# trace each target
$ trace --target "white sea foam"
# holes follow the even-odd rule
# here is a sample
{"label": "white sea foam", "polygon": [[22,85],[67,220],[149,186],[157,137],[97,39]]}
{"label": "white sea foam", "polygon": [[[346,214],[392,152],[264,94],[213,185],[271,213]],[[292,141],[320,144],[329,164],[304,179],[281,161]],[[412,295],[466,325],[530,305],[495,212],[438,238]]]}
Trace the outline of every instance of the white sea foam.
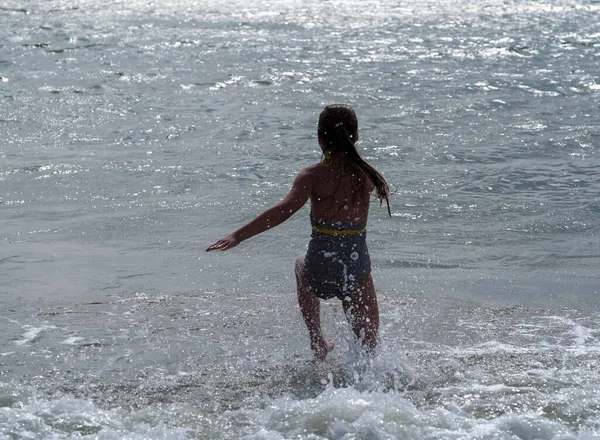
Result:
{"label": "white sea foam", "polygon": [[61,343],[67,345],[76,345],[80,343],[80,342],[84,340],[84,338],[75,336],[72,336],[62,341]]}
{"label": "white sea foam", "polygon": [[4,405],[0,408],[0,438],[7,438],[39,438],[52,439],[83,438],[103,440],[120,440],[125,438],[134,440],[151,439],[162,439],[169,440],[188,439],[189,427],[171,427],[169,421],[169,412],[153,409],[130,411],[123,409],[101,409],[92,402],[67,395],[59,395],[49,398],[34,393],[27,398],[13,397],[13,404],[8,406]]}
{"label": "white sea foam", "polygon": [[[208,415],[191,405],[174,404],[151,406],[136,410],[121,408],[105,409],[88,400],[59,394],[49,398],[21,387],[21,395],[13,395],[8,403],[4,396],[0,395],[5,403],[0,414],[0,436],[25,429],[35,438],[53,438],[138,439],[189,439],[193,438],[248,439],[288,439],[292,438],[341,439],[350,438],[448,440],[492,438],[497,439],[528,439],[585,440],[597,438],[599,432],[593,422],[576,430],[559,420],[550,420],[536,411],[481,418],[469,413],[469,409],[452,402],[442,406],[417,407],[400,392],[359,391],[352,387],[336,388],[330,384],[315,398],[300,399],[290,396],[275,398],[257,397],[240,409]],[[565,403],[577,405],[576,401]]]}
{"label": "white sea foam", "polygon": [[20,345],[28,344],[36,341],[41,338],[43,334],[49,331],[56,329],[55,325],[48,324],[44,324],[40,326],[25,325],[24,328],[27,330],[21,335],[21,339],[14,341],[15,344]]}
{"label": "white sea foam", "polygon": [[488,419],[474,417],[455,404],[442,408],[418,408],[399,393],[359,392],[352,388],[337,389],[330,387],[314,399],[298,400],[288,397],[267,401],[264,409],[235,411],[226,418],[228,424],[237,419],[244,419],[248,424],[243,439],[319,438],[339,439],[354,438],[395,439],[474,439],[484,438],[505,439],[586,439],[598,434],[595,430],[574,431],[566,424],[548,419],[536,413],[508,414]]}

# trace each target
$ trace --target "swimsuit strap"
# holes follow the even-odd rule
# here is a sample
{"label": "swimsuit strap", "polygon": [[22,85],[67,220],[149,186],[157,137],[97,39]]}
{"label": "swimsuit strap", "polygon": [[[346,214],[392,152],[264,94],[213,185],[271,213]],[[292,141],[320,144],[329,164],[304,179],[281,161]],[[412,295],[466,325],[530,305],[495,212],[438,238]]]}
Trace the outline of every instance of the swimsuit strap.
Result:
{"label": "swimsuit strap", "polygon": [[343,230],[323,228],[316,226],[312,226],[312,231],[328,235],[356,235],[362,233],[366,230],[366,227],[360,228],[362,229],[352,230]]}

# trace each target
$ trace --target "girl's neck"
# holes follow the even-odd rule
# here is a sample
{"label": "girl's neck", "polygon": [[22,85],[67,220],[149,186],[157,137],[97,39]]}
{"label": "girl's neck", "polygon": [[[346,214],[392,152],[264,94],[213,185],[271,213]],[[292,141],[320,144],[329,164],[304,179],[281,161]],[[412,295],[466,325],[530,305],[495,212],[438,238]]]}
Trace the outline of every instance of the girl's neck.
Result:
{"label": "girl's neck", "polygon": [[321,164],[325,167],[330,167],[332,166],[337,167],[344,164],[348,161],[348,156],[344,153],[324,153],[324,155]]}

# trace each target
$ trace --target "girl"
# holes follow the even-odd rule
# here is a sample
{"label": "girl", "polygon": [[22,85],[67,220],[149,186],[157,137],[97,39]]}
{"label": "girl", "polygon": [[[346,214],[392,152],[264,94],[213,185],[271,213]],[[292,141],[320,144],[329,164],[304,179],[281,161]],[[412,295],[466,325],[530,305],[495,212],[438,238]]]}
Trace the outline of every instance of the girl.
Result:
{"label": "girl", "polygon": [[311,349],[317,359],[324,360],[334,345],[333,341],[325,341],[320,326],[320,299],[339,298],[355,334],[362,342],[368,353],[373,354],[378,341],[379,315],[377,300],[371,273],[371,264],[366,242],[366,225],[369,208],[370,194],[374,188],[381,203],[385,199],[390,217],[389,189],[385,179],[371,166],[362,159],[355,147],[358,137],[358,121],[354,111],[349,105],[337,104],[327,106],[320,115],[318,126],[318,141],[323,153],[322,161],[306,168],[298,174],[288,195],[278,204],[264,212],[248,224],[208,247],[206,251],[230,249],[245,240],[282,223],[298,210],[310,199],[312,234],[306,255],[296,259],[295,270],[299,305],[309,333]]}

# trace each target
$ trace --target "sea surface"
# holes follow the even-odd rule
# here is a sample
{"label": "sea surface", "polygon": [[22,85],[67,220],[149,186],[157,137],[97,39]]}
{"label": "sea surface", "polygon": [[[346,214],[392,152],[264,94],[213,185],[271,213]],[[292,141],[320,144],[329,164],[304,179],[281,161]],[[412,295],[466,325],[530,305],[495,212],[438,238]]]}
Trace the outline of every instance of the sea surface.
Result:
{"label": "sea surface", "polygon": [[[596,0],[230,0],[0,0],[0,439],[376,439],[587,440],[600,438],[600,31],[600,3]],[[226,252],[204,253],[206,247],[284,198],[296,173],[321,158],[316,136],[317,117],[326,103],[350,103],[359,115],[360,153],[385,176],[391,187],[392,218],[374,200],[368,225],[368,240],[381,312],[381,345],[376,359],[365,359],[354,342],[338,301],[323,303],[323,330],[338,345],[323,365],[313,361],[295,294],[294,259],[305,250],[310,234],[308,205],[283,224]]]}

